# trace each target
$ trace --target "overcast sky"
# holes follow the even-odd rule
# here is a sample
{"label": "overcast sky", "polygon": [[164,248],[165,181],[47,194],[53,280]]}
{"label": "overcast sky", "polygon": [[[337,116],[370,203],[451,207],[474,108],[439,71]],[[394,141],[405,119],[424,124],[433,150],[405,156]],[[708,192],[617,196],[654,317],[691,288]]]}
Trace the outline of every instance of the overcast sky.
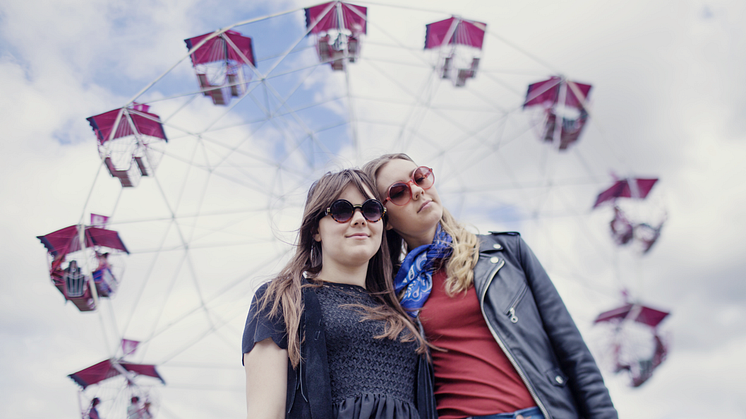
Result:
{"label": "overcast sky", "polygon": [[[477,231],[520,230],[545,265],[600,363],[607,363],[609,332],[591,326],[596,315],[619,304],[625,287],[633,298],[673,313],[660,327],[670,344],[668,359],[642,388],[630,389],[627,377],[605,374],[612,398],[623,418],[746,417],[746,360],[746,291],[743,234],[745,230],[746,86],[746,4],[738,1],[411,1],[406,8],[367,3],[369,23],[358,62],[349,65],[346,74],[318,64],[311,38],[304,38],[304,2],[137,2],[10,0],[0,4],[0,123],[5,133],[0,156],[0,233],[3,238],[0,265],[6,273],[0,284],[0,404],[3,417],[78,417],[78,387],[66,375],[115,355],[120,337],[145,341],[132,361],[157,364],[167,386],[143,381],[163,418],[243,417],[246,405],[239,342],[252,291],[281,267],[299,219],[299,209],[310,182],[325,171],[358,164],[383,152],[405,151],[435,170],[437,185],[449,209]],[[116,261],[126,270],[118,293],[93,313],[81,313],[50,284],[44,248],[35,237],[86,220],[90,212],[109,215],[132,254]],[[124,106],[134,98],[164,118],[169,139],[155,177],[143,178],[138,187],[123,189],[103,168],[87,117]],[[234,29],[253,38],[258,63],[251,94],[231,107],[216,106],[201,94],[182,40],[245,21]],[[590,122],[578,143],[563,153],[538,140],[535,116],[519,109],[527,84],[558,74],[591,85]],[[488,23],[479,74],[462,89],[434,76],[434,53],[423,52],[424,24],[448,18],[451,13]],[[612,209],[590,210],[597,193],[613,182],[610,174],[661,178],[646,205],[623,204],[641,221],[656,223],[668,216],[659,241],[644,258],[632,248],[615,248],[607,231]],[[115,401],[116,383],[109,389],[88,389],[82,400],[101,395],[103,418],[124,417],[124,406]],[[159,82],[135,96],[164,73]]]}

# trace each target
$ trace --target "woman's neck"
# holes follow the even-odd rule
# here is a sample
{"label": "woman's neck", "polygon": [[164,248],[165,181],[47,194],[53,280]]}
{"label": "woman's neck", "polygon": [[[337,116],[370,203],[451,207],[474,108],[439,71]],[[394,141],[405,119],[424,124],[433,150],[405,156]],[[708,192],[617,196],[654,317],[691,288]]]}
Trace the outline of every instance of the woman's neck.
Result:
{"label": "woman's neck", "polygon": [[399,232],[399,233],[407,244],[407,249],[412,250],[423,245],[428,245],[432,243],[437,229],[437,224],[430,229],[420,234],[408,235],[403,234]]}
{"label": "woman's neck", "polygon": [[323,266],[317,277],[319,279],[328,282],[356,285],[366,288],[367,264],[355,267],[335,266],[328,266],[329,264]]}

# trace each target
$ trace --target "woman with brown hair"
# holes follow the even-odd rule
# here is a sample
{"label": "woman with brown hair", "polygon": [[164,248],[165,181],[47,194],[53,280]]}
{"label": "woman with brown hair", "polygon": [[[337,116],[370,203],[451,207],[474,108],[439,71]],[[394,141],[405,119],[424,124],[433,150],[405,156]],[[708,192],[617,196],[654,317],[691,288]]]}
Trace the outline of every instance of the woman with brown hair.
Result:
{"label": "woman with brown hair", "polygon": [[431,168],[417,165],[407,154],[388,154],[368,162],[362,169],[374,180],[387,211],[388,246],[396,274],[394,284],[402,306],[421,321],[428,342],[436,347],[432,352],[438,416],[442,419],[487,418],[618,418],[596,364],[553,284],[537,259],[518,233],[494,233],[478,236],[465,229],[443,206],[434,184],[435,176]]}
{"label": "woman with brown hair", "polygon": [[243,336],[243,357],[246,373],[248,418],[431,419],[435,414],[426,344],[412,321],[399,304],[393,291],[390,257],[385,239],[385,209],[374,193],[375,189],[367,176],[359,170],[349,169],[334,173],[328,173],[313,184],[308,193],[294,256],[276,278],[259,288],[252,302]]}

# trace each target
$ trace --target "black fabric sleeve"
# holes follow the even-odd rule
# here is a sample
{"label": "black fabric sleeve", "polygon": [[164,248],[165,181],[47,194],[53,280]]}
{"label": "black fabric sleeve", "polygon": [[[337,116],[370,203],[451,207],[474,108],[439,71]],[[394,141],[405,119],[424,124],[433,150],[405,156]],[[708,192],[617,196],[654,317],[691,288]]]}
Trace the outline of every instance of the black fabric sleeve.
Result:
{"label": "black fabric sleeve", "polygon": [[288,349],[287,336],[284,319],[282,313],[274,317],[268,316],[271,309],[271,303],[263,310],[259,311],[259,303],[266,292],[269,283],[265,283],[256,292],[252,301],[245,325],[242,342],[242,354],[249,353],[253,348],[256,343],[266,339],[271,338],[280,349]]}

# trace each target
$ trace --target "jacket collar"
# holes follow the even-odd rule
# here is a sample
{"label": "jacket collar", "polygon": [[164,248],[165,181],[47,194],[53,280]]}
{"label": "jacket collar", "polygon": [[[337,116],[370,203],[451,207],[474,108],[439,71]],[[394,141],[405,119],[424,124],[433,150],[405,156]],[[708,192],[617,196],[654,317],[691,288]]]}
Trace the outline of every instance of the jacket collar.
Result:
{"label": "jacket collar", "polygon": [[474,268],[474,285],[479,297],[482,296],[489,281],[495,274],[495,272],[504,264],[502,253],[504,247],[496,238],[494,234],[482,235],[477,236],[479,241],[479,258],[478,262]]}
{"label": "jacket collar", "polygon": [[480,254],[490,254],[504,250],[503,245],[498,242],[495,238],[493,234],[488,235],[478,235],[479,243],[479,250]]}

